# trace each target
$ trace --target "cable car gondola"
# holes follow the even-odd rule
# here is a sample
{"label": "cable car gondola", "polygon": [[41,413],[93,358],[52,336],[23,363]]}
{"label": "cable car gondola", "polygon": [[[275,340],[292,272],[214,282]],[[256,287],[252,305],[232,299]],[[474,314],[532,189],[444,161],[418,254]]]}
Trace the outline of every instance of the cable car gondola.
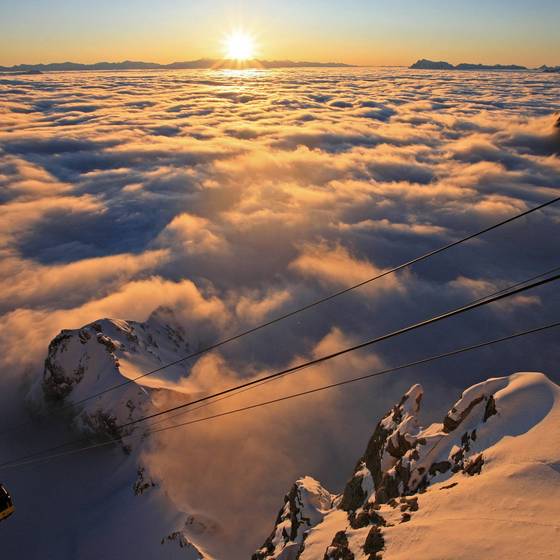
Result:
{"label": "cable car gondola", "polygon": [[15,510],[12,498],[6,488],[0,483],[0,522],[6,519],[13,514]]}

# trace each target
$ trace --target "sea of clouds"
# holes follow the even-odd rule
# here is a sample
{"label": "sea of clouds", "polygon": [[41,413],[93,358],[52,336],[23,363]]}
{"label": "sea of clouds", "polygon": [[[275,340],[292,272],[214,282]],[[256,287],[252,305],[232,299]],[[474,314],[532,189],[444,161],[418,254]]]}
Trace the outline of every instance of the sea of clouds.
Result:
{"label": "sea of clouds", "polygon": [[[198,344],[208,344],[349,285],[554,197],[560,192],[560,129],[555,126],[560,95],[558,74],[429,72],[398,69],[333,69],[321,70],[61,73],[0,77],[0,351],[2,408],[18,412],[28,384],[40,374],[48,343],[62,328],[76,328],[102,317],[144,320],[160,306],[170,307]],[[379,380],[164,436],[149,461],[183,507],[202,511],[223,523],[229,558],[243,557],[264,539],[291,481],[304,473],[320,477],[332,490],[340,490],[378,417],[414,381],[427,386],[427,407],[437,414],[466,386],[487,377],[528,369],[544,371],[560,380],[558,332],[551,332]],[[207,390],[327,353],[444,311],[560,265],[560,210],[553,207],[246,338],[200,359],[193,367],[201,389]],[[234,404],[286,393],[540,325],[560,318],[558,287],[549,286],[325,365],[246,396]]]}

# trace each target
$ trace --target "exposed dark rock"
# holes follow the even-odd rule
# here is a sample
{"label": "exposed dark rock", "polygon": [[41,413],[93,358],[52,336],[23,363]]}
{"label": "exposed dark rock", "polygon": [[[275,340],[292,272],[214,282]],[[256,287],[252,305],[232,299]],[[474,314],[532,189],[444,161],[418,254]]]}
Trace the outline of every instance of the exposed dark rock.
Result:
{"label": "exposed dark rock", "polygon": [[355,556],[350,550],[347,536],[345,531],[339,531],[335,536],[331,544],[325,553],[324,560],[354,560]]}
{"label": "exposed dark rock", "polygon": [[102,344],[106,347],[108,352],[112,353],[116,350],[116,346],[113,340],[109,337],[103,334],[99,333],[98,333],[97,337],[97,341],[101,344]]}
{"label": "exposed dark rock", "polygon": [[[297,532],[297,526],[298,522],[297,518],[297,514],[299,510],[295,501],[295,496],[297,492],[297,488],[295,484],[287,495],[284,496],[284,504],[282,508],[279,512],[276,519],[274,528],[269,536],[264,543],[260,550],[253,554],[252,560],[263,560],[272,555],[275,549],[273,542],[273,540],[276,536],[276,529],[286,518],[290,519],[292,530],[288,535],[284,529],[283,536],[287,542],[290,540],[294,530]],[[289,505],[288,509],[285,507]]]}
{"label": "exposed dark rock", "polygon": [[74,386],[82,380],[85,372],[84,365],[80,362],[72,372],[71,376],[58,364],[58,355],[66,350],[68,342],[71,340],[72,336],[68,331],[62,331],[58,336],[53,339],[49,345],[47,357],[44,363],[43,381],[42,386],[44,395],[47,401],[55,402],[63,400],[72,390]]}
{"label": "exposed dark rock", "polygon": [[289,511],[290,518],[291,524],[291,529],[289,535],[289,540],[294,540],[297,534],[299,526],[300,521],[298,518],[298,513],[300,512],[299,505],[297,502],[297,487],[298,486],[294,485],[291,490],[287,497],[290,506]]}
{"label": "exposed dark rock", "polygon": [[123,451],[127,454],[131,452],[131,447],[122,443],[122,437],[130,434],[133,429],[123,429],[119,426],[115,416],[107,412],[98,409],[95,413],[82,413],[81,416],[83,423],[96,438],[100,440],[115,441],[120,441],[122,445]]}
{"label": "exposed dark rock", "polygon": [[[367,496],[363,490],[364,466],[369,471],[375,491],[380,493],[384,497],[383,501],[392,497],[399,495],[397,488],[399,481],[385,480],[385,473],[382,467],[383,455],[387,453],[396,459],[401,458],[418,443],[412,438],[407,438],[405,433],[400,433],[399,428],[405,414],[414,415],[419,409],[423,392],[419,386],[415,386],[387,413],[377,425],[372,436],[369,441],[364,455],[356,465],[353,476],[347,484],[339,507],[345,511],[355,511],[362,506]],[[405,472],[401,469],[399,476],[406,478],[409,473]],[[415,399],[413,403],[407,402],[411,398]],[[382,485],[387,487],[382,489]]]}
{"label": "exposed dark rock", "polygon": [[369,560],[379,560],[381,557],[380,553],[384,550],[385,546],[385,542],[380,528],[376,526],[372,526],[365,541],[364,546],[364,553],[369,554]]}
{"label": "exposed dark rock", "polygon": [[384,518],[376,512],[376,508],[380,507],[376,504],[369,503],[364,506],[364,508],[356,512],[351,512],[348,517],[350,524],[353,529],[357,529],[372,525],[385,526],[386,522]]}
{"label": "exposed dark rock", "polygon": [[401,512],[411,511],[412,512],[418,511],[419,507],[418,502],[418,497],[404,497],[400,499],[401,504],[400,508]]}
{"label": "exposed dark rock", "polygon": [[403,434],[397,432],[394,437],[389,439],[387,443],[386,449],[389,454],[396,458],[401,458],[408,450],[412,449],[412,444],[407,440]]}
{"label": "exposed dark rock", "polygon": [[[418,425],[417,415],[422,395],[421,386],[414,386],[378,423],[363,455],[356,465],[352,477],[346,485],[337,508],[346,512],[349,524],[353,531],[370,528],[363,549],[369,560],[379,560],[385,545],[382,528],[393,526],[382,516],[388,505],[395,510],[391,516],[393,523],[408,523],[419,508],[418,494],[425,492],[435,477],[460,473],[471,476],[481,473],[484,462],[483,453],[477,453],[481,424],[497,413],[495,400],[492,395],[484,394],[485,386],[466,392],[446,416],[442,424],[430,426],[424,430]],[[305,529],[303,543],[299,532],[300,549],[294,548],[295,527],[302,524],[297,512],[297,503],[288,495],[285,500],[289,507],[283,509],[277,521],[284,529],[285,548],[278,547],[278,531],[273,533],[266,544],[252,560],[300,558],[307,534],[313,534],[313,528]],[[357,554],[352,534],[347,529],[337,533],[325,554],[324,560],[349,560]],[[452,489],[458,482],[453,482],[440,489]]]}
{"label": "exposed dark rock", "polygon": [[453,462],[452,469],[453,473],[462,472],[472,475],[479,474],[484,462],[482,454],[477,455],[474,459],[469,459],[467,454],[471,449],[471,442],[476,440],[476,429],[471,432],[465,432],[461,439],[461,446],[451,457]]}
{"label": "exposed dark rock", "polygon": [[448,461],[444,461],[440,462],[434,463],[430,466],[429,472],[431,476],[435,476],[440,473],[444,474],[450,470],[451,468],[451,463]]}
{"label": "exposed dark rock", "polygon": [[399,497],[408,487],[408,483],[410,479],[410,466],[404,466],[402,462],[398,462],[394,468],[394,473],[387,473],[384,477],[380,486],[376,491],[376,501],[380,503],[385,503],[392,499]]}
{"label": "exposed dark rock", "polygon": [[467,463],[464,468],[464,472],[473,477],[475,474],[480,474],[484,463],[484,459],[482,454],[479,454],[472,460]]}
{"label": "exposed dark rock", "polygon": [[79,339],[82,344],[86,344],[87,342],[91,337],[91,336],[87,329],[81,329],[79,333]]}
{"label": "exposed dark rock", "polygon": [[275,548],[271,541],[272,540],[267,539],[259,551],[255,552],[251,557],[251,560],[263,560],[271,556],[274,552]]}
{"label": "exposed dark rock", "polygon": [[492,394],[488,399],[487,401],[484,415],[483,420],[485,422],[492,416],[498,413],[497,412],[494,396]]}
{"label": "exposed dark rock", "polygon": [[[483,395],[472,400],[469,404],[463,411],[460,415],[458,419],[452,418],[449,414],[444,418],[443,425],[444,432],[449,433],[455,430],[470,413],[474,407],[484,399]],[[456,409],[452,408],[451,413],[457,413]]]}
{"label": "exposed dark rock", "polygon": [[284,499],[284,504],[277,517],[274,528],[262,547],[252,556],[252,560],[263,560],[269,558],[276,558],[283,550],[288,553],[287,558],[298,558],[304,548],[307,531],[322,519],[322,511],[332,508],[332,496],[315,481],[311,479],[301,479],[296,482]]}
{"label": "exposed dark rock", "polygon": [[[355,511],[363,504],[367,496],[362,487],[363,477],[355,474],[346,485],[339,508],[345,511]],[[354,471],[358,470],[362,462],[361,460]]]}
{"label": "exposed dark rock", "polygon": [[150,478],[145,478],[145,468],[140,466],[139,466],[137,470],[137,479],[134,484],[133,489],[135,495],[139,496],[145,493],[149,489],[157,486],[155,482]]}
{"label": "exposed dark rock", "polygon": [[184,548],[196,553],[199,559],[203,560],[203,556],[192,544],[181,531],[176,531],[171,533],[166,537],[162,538],[160,544],[163,545],[167,542],[176,542],[182,550]]}
{"label": "exposed dark rock", "polygon": [[348,515],[350,524],[353,529],[357,529],[365,527],[370,525],[370,518],[367,512],[363,511],[356,512],[352,512]]}
{"label": "exposed dark rock", "polygon": [[452,471],[455,472],[459,472],[463,467],[464,457],[465,453],[465,449],[461,446],[451,457],[452,461],[453,459]]}

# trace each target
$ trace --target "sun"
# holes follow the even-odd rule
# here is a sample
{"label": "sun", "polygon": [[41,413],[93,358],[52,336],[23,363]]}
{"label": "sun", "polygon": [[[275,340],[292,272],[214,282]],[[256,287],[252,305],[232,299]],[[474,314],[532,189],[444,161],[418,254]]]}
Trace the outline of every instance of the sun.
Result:
{"label": "sun", "polygon": [[229,34],[224,40],[225,54],[227,59],[239,61],[246,61],[255,58],[256,47],[254,38],[248,33],[241,31],[236,31]]}

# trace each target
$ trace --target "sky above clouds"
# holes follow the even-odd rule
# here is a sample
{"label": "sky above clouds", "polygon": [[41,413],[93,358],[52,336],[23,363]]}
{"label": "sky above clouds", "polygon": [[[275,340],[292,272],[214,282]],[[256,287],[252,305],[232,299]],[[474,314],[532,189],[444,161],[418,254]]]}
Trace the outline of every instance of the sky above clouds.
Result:
{"label": "sky above clouds", "polygon": [[[558,195],[560,130],[554,127],[560,86],[558,75],[511,73],[440,73],[389,69],[336,69],[332,70],[57,73],[0,78],[0,352],[2,406],[21,408],[22,385],[41,375],[47,344],[62,328],[76,328],[103,317],[145,321],[159,306],[171,307],[194,340],[204,345],[349,285]],[[334,490],[339,490],[377,419],[413,381],[426,385],[426,409],[437,414],[470,383],[520,370],[542,370],[559,381],[557,333],[548,333],[343,391],[183,434],[178,432],[163,441],[154,466],[190,508],[211,508],[207,513],[240,530],[249,521],[256,528],[238,548],[245,553],[262,541],[282,495],[300,474],[313,474]],[[488,293],[560,265],[557,248],[559,208],[551,207],[483,238],[221,349],[196,363],[197,379],[217,381],[265,372],[333,351],[472,301]],[[558,320],[558,289],[549,286],[302,374],[297,388],[400,363]],[[215,481],[236,480],[228,492]],[[189,477],[184,476],[185,449],[189,452]],[[250,511],[239,511],[240,498],[251,504]]]}
{"label": "sky above clouds", "polygon": [[560,17],[560,5],[554,0],[523,1],[477,0],[471,2],[432,0],[422,1],[350,0],[346,2],[331,0],[283,0],[208,0],[204,2],[189,0],[98,0],[94,2],[87,0],[0,0],[0,64],[34,63],[70,60],[78,62],[111,61],[129,59],[161,62],[223,56],[222,38],[232,29],[243,28],[257,37],[259,58],[331,60],[364,65],[408,65],[420,58],[445,59],[451,62],[514,63],[532,66],[559,64],[560,41],[556,24]]}

